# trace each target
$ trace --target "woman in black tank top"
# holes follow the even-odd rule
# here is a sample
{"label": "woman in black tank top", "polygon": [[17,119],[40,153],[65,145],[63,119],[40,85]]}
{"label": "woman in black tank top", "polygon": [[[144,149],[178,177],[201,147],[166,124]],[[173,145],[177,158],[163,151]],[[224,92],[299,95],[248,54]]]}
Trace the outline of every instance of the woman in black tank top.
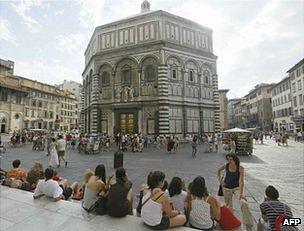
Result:
{"label": "woman in black tank top", "polygon": [[[223,188],[223,192],[226,205],[233,211],[232,198],[234,194],[240,202],[241,206],[241,210],[243,214],[243,222],[246,226],[246,230],[251,230],[253,225],[253,221],[251,213],[250,213],[247,201],[244,195],[244,167],[240,165],[240,161],[236,154],[227,154],[226,157],[227,163],[219,168],[217,172],[218,179]],[[224,176],[222,176],[222,172],[225,170]]]}

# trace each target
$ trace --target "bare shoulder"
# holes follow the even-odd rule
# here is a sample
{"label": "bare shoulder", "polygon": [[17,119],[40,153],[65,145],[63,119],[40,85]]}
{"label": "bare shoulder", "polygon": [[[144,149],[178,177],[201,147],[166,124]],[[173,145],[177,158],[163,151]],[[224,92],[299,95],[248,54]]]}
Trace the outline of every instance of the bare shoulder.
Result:
{"label": "bare shoulder", "polygon": [[245,172],[243,171],[245,170],[243,166],[240,165],[239,167],[239,171],[241,172]]}
{"label": "bare shoulder", "polygon": [[209,195],[208,200],[209,203],[212,204],[217,204],[218,200],[215,196]]}

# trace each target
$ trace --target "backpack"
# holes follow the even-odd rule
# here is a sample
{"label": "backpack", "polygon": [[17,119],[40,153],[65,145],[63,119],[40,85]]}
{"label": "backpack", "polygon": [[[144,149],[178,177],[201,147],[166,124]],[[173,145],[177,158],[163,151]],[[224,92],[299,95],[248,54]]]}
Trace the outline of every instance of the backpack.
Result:
{"label": "backpack", "polygon": [[275,226],[275,230],[278,231],[282,231],[282,224],[285,218],[287,218],[286,214],[285,213],[285,205],[284,208],[284,214],[280,214],[276,217],[274,225]]}
{"label": "backpack", "polygon": [[268,204],[273,210],[279,214],[276,218],[274,224],[275,231],[294,231],[298,230],[297,227],[289,226],[290,227],[286,226],[282,226],[283,222],[285,218],[289,218],[288,217],[286,213],[286,205],[282,205],[284,206],[284,213],[280,213],[273,207],[269,204]]}

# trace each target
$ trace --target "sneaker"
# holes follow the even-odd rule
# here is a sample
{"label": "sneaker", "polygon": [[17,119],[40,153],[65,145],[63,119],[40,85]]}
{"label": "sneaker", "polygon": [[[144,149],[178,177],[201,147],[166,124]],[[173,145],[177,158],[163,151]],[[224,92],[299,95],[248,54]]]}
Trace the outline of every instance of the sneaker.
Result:
{"label": "sneaker", "polygon": [[65,163],[65,167],[67,167],[67,162],[68,164],[67,160]]}

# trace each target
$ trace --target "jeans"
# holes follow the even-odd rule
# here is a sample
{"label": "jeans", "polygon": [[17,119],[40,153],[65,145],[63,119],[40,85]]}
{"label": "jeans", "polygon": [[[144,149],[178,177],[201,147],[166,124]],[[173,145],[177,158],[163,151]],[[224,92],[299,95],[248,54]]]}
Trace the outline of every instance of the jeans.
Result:
{"label": "jeans", "polygon": [[192,144],[192,157],[195,157],[197,152],[197,145],[196,144]]}

